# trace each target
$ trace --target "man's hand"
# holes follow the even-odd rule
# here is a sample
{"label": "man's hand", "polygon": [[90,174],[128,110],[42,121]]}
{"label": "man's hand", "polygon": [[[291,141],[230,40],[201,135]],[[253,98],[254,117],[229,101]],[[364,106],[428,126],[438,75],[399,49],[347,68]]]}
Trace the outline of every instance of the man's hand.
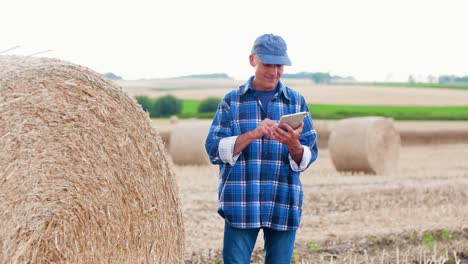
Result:
{"label": "man's hand", "polygon": [[295,129],[294,129],[286,123],[280,127],[277,125],[273,127],[272,138],[287,146],[291,156],[297,164],[301,164],[300,163],[302,159],[303,149],[301,144],[299,140],[302,130],[304,126],[303,122]]}
{"label": "man's hand", "polygon": [[238,137],[235,143],[233,152],[234,156],[238,154],[252,142],[253,140],[262,138],[264,136],[271,138],[272,138],[274,132],[278,126],[276,122],[267,118],[261,122],[259,126],[252,130],[243,134]]}
{"label": "man's hand", "polygon": [[255,139],[259,139],[265,136],[272,139],[275,128],[277,128],[278,127],[276,122],[267,118],[263,120],[257,128],[252,131],[252,137]]}

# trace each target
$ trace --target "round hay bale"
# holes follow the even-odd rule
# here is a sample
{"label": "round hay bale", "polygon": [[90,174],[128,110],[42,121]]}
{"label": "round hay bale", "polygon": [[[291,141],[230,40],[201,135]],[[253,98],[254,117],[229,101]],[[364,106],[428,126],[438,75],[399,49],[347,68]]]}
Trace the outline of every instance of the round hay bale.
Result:
{"label": "round hay bale", "polygon": [[178,165],[208,165],[210,162],[205,149],[205,141],[211,125],[211,121],[203,120],[192,120],[190,121],[182,122],[175,126],[170,137],[170,143],[169,152],[174,163]]}
{"label": "round hay bale", "polygon": [[172,115],[169,120],[170,122],[170,124],[176,124],[180,121],[179,120],[178,116],[174,115]]}
{"label": "round hay bale", "polygon": [[314,129],[316,130],[317,134],[317,140],[318,140],[317,144],[319,148],[326,148],[328,147],[328,143],[330,132],[327,122],[322,120],[314,120]]}
{"label": "round hay bale", "polygon": [[170,139],[172,132],[172,128],[163,128],[159,130],[159,134],[166,148],[166,150],[168,150],[170,146]]}
{"label": "round hay bale", "polygon": [[148,114],[119,87],[89,69],[62,61],[53,59],[12,56],[0,56],[0,256],[1,262],[16,263],[183,263],[184,235],[180,201],[174,173],[160,137],[150,124]]}
{"label": "round hay bale", "polygon": [[398,132],[395,127],[393,120],[380,117],[360,117],[341,120],[337,122],[330,134],[329,143],[329,149],[333,164],[338,171],[362,171],[367,173],[380,174],[384,174],[390,171],[396,167],[399,155],[400,141],[400,137]]}

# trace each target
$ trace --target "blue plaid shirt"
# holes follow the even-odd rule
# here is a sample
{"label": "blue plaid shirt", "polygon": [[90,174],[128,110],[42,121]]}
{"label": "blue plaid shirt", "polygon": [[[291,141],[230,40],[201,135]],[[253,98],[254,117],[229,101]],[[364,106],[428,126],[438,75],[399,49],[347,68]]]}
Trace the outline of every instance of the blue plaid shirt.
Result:
{"label": "blue plaid shirt", "polygon": [[[219,199],[218,213],[232,226],[238,228],[255,228],[266,227],[278,230],[293,230],[299,228],[302,208],[303,192],[299,176],[301,171],[291,169],[297,166],[290,156],[287,147],[277,141],[265,137],[253,141],[231,162],[223,161],[220,151],[220,143],[223,139],[234,138],[233,145],[237,136],[254,129],[266,118],[278,121],[282,115],[305,111],[309,112],[304,96],[278,82],[278,91],[268,105],[266,113],[254,93],[251,77],[247,83],[228,93],[219,105],[207,137],[205,147],[211,162],[220,166],[218,199]],[[316,141],[317,136],[313,126],[312,118],[309,113],[304,120],[304,125],[300,140],[305,151],[310,152],[308,160],[301,162],[303,170],[316,160],[318,152]]]}

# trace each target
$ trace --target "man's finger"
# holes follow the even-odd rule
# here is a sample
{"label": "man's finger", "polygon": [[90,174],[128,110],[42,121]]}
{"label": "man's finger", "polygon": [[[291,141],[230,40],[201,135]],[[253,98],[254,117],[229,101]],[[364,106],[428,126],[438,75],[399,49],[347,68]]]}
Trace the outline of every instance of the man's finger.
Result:
{"label": "man's finger", "polygon": [[284,131],[288,131],[290,128],[290,127],[287,123],[283,123],[280,128]]}
{"label": "man's finger", "polygon": [[304,126],[304,122],[301,122],[299,126],[294,130],[296,131],[300,131],[301,133]]}

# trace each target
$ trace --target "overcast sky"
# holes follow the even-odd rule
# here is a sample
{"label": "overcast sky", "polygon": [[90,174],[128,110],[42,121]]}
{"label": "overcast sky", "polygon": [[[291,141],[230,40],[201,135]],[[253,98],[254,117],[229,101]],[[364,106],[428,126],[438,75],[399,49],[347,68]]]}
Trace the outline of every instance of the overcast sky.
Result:
{"label": "overcast sky", "polygon": [[49,51],[35,56],[55,57],[85,66],[102,73],[113,72],[128,79],[176,77],[182,75],[224,72],[237,79],[246,79],[254,72],[247,62],[251,47],[258,34],[271,33],[280,35],[286,40],[293,65],[285,69],[288,74],[302,71],[329,72],[334,75],[351,76],[363,81],[390,81],[407,80],[409,74],[422,78],[431,74],[435,76],[445,74],[468,75],[468,1],[464,0],[347,0],[302,0],[298,1],[258,0],[223,1],[219,0],[146,0],[79,0],[74,1],[62,0],[0,0],[0,52],[16,46],[20,47],[2,54],[29,55],[38,52]]}

